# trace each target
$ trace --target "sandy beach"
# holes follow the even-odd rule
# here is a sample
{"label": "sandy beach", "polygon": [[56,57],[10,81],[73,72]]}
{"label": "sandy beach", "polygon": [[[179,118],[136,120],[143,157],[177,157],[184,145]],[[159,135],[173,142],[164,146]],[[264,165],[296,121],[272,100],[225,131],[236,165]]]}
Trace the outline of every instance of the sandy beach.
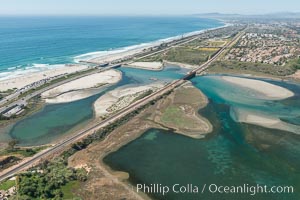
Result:
{"label": "sandy beach", "polygon": [[113,109],[117,110],[121,109],[129,105],[136,98],[140,95],[141,95],[147,91],[152,90],[156,90],[162,87],[164,85],[162,84],[150,84],[152,85],[135,86],[127,87],[129,86],[123,87],[121,87],[111,91],[105,94],[98,99],[96,101],[94,104],[94,108],[96,117],[104,116],[105,115],[111,112],[113,112],[108,110],[110,108],[115,104],[115,108]]}
{"label": "sandy beach", "polygon": [[222,79],[230,83],[243,87],[247,89],[250,89],[260,94],[259,98],[271,100],[276,100],[288,98],[293,96],[294,94],[293,92],[285,88],[275,85],[268,83],[264,81],[252,79],[236,77],[228,76],[222,76]]}
{"label": "sandy beach", "polygon": [[127,64],[129,65],[124,65],[127,67],[138,68],[147,70],[151,70],[158,71],[163,69],[163,63],[159,62],[135,62],[131,63]]}
{"label": "sandy beach", "polygon": [[78,62],[86,61],[87,62],[100,64],[103,63],[109,63],[117,61],[120,61],[125,59],[134,57],[134,55],[139,54],[146,51],[151,47],[158,45],[155,43],[152,44],[144,45],[139,45],[133,46],[129,49],[120,49],[98,52],[93,52],[77,56],[76,58],[75,56],[75,61]]}
{"label": "sandy beach", "polygon": [[196,67],[200,67],[199,66],[187,64],[185,63],[173,62],[165,60],[162,62],[167,65],[174,65],[178,66],[182,68],[191,69],[195,69]]}
{"label": "sandy beach", "polygon": [[78,79],[64,84],[52,89],[45,92],[41,95],[47,103],[63,103],[70,102],[86,98],[92,95],[97,93],[101,90],[101,86],[104,86],[110,84],[114,84],[121,80],[122,76],[121,72],[114,70],[109,70],[103,72],[97,73],[87,76]]}
{"label": "sandy beach", "polygon": [[0,81],[0,91],[4,91],[15,88],[19,89],[31,84],[39,81],[45,79],[54,77],[65,74],[65,75],[77,72],[88,68],[88,66],[82,65],[69,65],[71,66],[66,66],[58,68],[45,70],[46,71],[35,72],[28,74],[24,74],[24,75],[9,79],[3,80]]}

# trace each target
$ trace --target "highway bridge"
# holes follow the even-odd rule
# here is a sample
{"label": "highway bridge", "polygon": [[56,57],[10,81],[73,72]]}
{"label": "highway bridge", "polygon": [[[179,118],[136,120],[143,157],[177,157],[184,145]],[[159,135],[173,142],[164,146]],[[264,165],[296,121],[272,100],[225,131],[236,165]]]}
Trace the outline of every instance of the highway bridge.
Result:
{"label": "highway bridge", "polygon": [[[220,55],[240,38],[243,34],[243,32],[238,34],[234,37],[232,41],[227,44],[222,48],[210,59],[207,62],[193,70],[183,77],[168,84],[159,90],[153,93],[121,110],[115,114],[100,122],[90,126],[74,134],[68,138],[45,150],[35,155],[31,158],[27,159],[12,167],[0,173],[0,182],[14,175],[19,172],[27,169],[33,166],[42,160],[47,158],[47,157],[56,153],[62,150],[72,144],[76,142],[106,126],[114,122],[141,107],[169,92],[186,82],[188,80],[194,77],[197,73],[205,71],[209,66],[213,62],[218,59]],[[109,67],[114,67],[113,65]]]}

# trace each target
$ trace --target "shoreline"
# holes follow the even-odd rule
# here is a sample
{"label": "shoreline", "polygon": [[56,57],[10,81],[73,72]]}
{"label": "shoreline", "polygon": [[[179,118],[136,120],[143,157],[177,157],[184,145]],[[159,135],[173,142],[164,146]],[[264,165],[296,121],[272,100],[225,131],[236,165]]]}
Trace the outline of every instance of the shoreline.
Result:
{"label": "shoreline", "polygon": [[24,74],[16,77],[0,80],[0,84],[1,92],[3,92],[9,90],[17,89],[20,90],[25,89],[31,85],[36,84],[41,84],[43,80],[46,82],[50,80],[69,75],[75,73],[90,69],[89,68],[89,67],[85,65],[80,65],[76,64],[68,65],[66,64],[59,67],[51,69],[52,68],[43,71],[33,72],[30,74]]}
{"label": "shoreline", "polygon": [[[114,50],[99,51],[91,52],[79,55],[74,57],[74,59],[75,63],[84,62],[91,62],[100,63],[111,62],[112,60],[116,60],[123,59],[130,56],[134,56],[135,54],[142,53],[145,49],[149,49],[160,46],[161,44],[168,43],[194,36],[202,34],[208,31],[210,31],[227,27],[232,25],[233,24],[221,22],[220,20],[216,20],[222,23],[223,25],[212,28],[205,29],[188,32],[182,34],[156,40],[148,42],[125,47],[113,49]],[[101,54],[105,54],[106,55],[101,55]]]}
{"label": "shoreline", "polygon": [[[102,60],[101,62],[102,64],[104,58],[104,60],[109,58],[110,61],[115,61],[121,59],[123,59],[128,56],[132,56],[138,53],[143,53],[144,49],[148,49],[159,46],[164,43],[167,43],[197,35],[210,31],[223,28],[233,24],[225,23],[217,19],[215,20],[222,23],[222,25],[217,27],[200,30],[193,31],[182,34],[156,40],[145,43],[119,48],[113,50],[109,50],[96,52],[90,52],[73,57],[73,63],[53,64],[35,64],[38,66],[50,67],[46,70],[42,70],[37,72],[33,72],[33,73],[29,71],[25,73],[20,76],[8,78],[9,79],[0,80],[0,87],[2,81],[4,81],[4,85],[8,85],[7,82],[13,82],[10,84],[15,84],[15,80],[21,78],[27,79],[28,74],[33,77],[34,81],[31,81],[27,84],[20,86],[17,85],[17,87],[13,85],[8,88],[4,86],[0,88],[11,89],[15,88],[20,88],[33,83],[42,79],[40,78],[34,77],[35,73],[45,74],[47,71],[51,71],[60,69],[69,65],[80,66],[88,67],[88,65],[80,64],[80,61],[89,61],[94,59],[98,59]],[[80,59],[80,57],[85,57],[91,55],[93,57],[84,59]],[[12,73],[17,72],[18,67],[14,67]],[[64,66],[64,67],[52,68],[50,66],[58,66],[60,65]],[[6,69],[1,73],[7,73],[7,70],[13,69],[11,68]],[[108,54],[98,56],[96,54],[103,54],[104,52]],[[63,72],[59,75],[64,74]]]}

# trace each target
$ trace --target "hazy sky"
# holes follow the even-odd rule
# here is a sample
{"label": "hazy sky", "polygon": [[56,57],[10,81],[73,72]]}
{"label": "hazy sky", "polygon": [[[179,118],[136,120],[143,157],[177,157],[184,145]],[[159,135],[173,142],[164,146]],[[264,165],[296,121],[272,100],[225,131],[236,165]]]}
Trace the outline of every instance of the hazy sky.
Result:
{"label": "hazy sky", "polygon": [[300,12],[300,0],[0,0],[0,15],[79,15],[180,15],[213,12],[231,13],[250,14],[257,14],[284,11]]}

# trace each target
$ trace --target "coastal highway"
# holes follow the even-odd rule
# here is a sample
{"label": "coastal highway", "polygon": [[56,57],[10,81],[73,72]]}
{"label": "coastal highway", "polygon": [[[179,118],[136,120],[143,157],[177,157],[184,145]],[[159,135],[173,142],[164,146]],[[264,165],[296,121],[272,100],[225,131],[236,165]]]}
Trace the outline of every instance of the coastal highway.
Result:
{"label": "coastal highway", "polygon": [[46,91],[61,85],[86,76],[101,72],[106,70],[113,69],[115,66],[123,64],[124,63],[119,63],[121,64],[110,65],[104,68],[99,69],[97,70],[93,70],[90,72],[82,74],[79,75],[50,85],[46,87],[42,88],[31,93],[8,104],[7,105],[4,105],[6,102],[12,101],[12,100],[17,98],[22,94],[21,92],[17,92],[12,95],[11,95],[8,97],[6,97],[0,101],[0,106],[3,105],[5,106],[3,106],[0,109],[0,113],[1,113],[7,109],[15,105],[22,105],[20,104],[26,105],[26,102],[30,99],[41,94]]}
{"label": "coastal highway", "polygon": [[101,121],[86,128],[74,134],[68,138],[45,150],[37,154],[30,158],[26,159],[14,166],[1,172],[0,175],[0,182],[14,175],[19,172],[27,169],[33,166],[42,160],[47,158],[47,157],[56,153],[62,150],[66,147],[85,137],[106,126],[125,116],[130,113],[163,95],[164,94],[170,91],[186,82],[185,77],[191,75],[191,74],[195,75],[197,72],[201,72],[207,69],[211,63],[217,59],[223,52],[227,50],[227,48],[234,44],[243,34],[243,31],[235,36],[232,41],[227,44],[221,49],[210,59],[207,62],[195,69],[190,72],[184,77],[180,79],[174,81],[168,84],[159,90],[132,104],[106,119]]}
{"label": "coastal highway", "polygon": [[[125,65],[130,63],[130,61],[125,61],[121,62],[109,65],[98,70],[91,71],[90,73],[85,73],[56,83],[41,89],[35,91],[29,94],[22,98],[18,97],[22,94],[21,92],[17,92],[5,97],[1,100],[0,101],[0,113],[13,106],[18,105],[26,105],[26,102],[30,99],[41,94],[46,91],[66,83],[86,76],[96,73],[115,68],[115,66],[120,65]],[[176,46],[185,44],[199,38],[201,34],[197,34],[199,35],[188,36],[175,41],[172,41],[165,44],[169,44],[171,45],[167,47],[160,50],[151,51],[145,55],[140,55],[140,53],[136,54],[132,56],[134,59],[140,59],[144,58],[160,53]],[[87,62],[85,63],[90,64],[96,64],[100,66],[101,63]]]}

